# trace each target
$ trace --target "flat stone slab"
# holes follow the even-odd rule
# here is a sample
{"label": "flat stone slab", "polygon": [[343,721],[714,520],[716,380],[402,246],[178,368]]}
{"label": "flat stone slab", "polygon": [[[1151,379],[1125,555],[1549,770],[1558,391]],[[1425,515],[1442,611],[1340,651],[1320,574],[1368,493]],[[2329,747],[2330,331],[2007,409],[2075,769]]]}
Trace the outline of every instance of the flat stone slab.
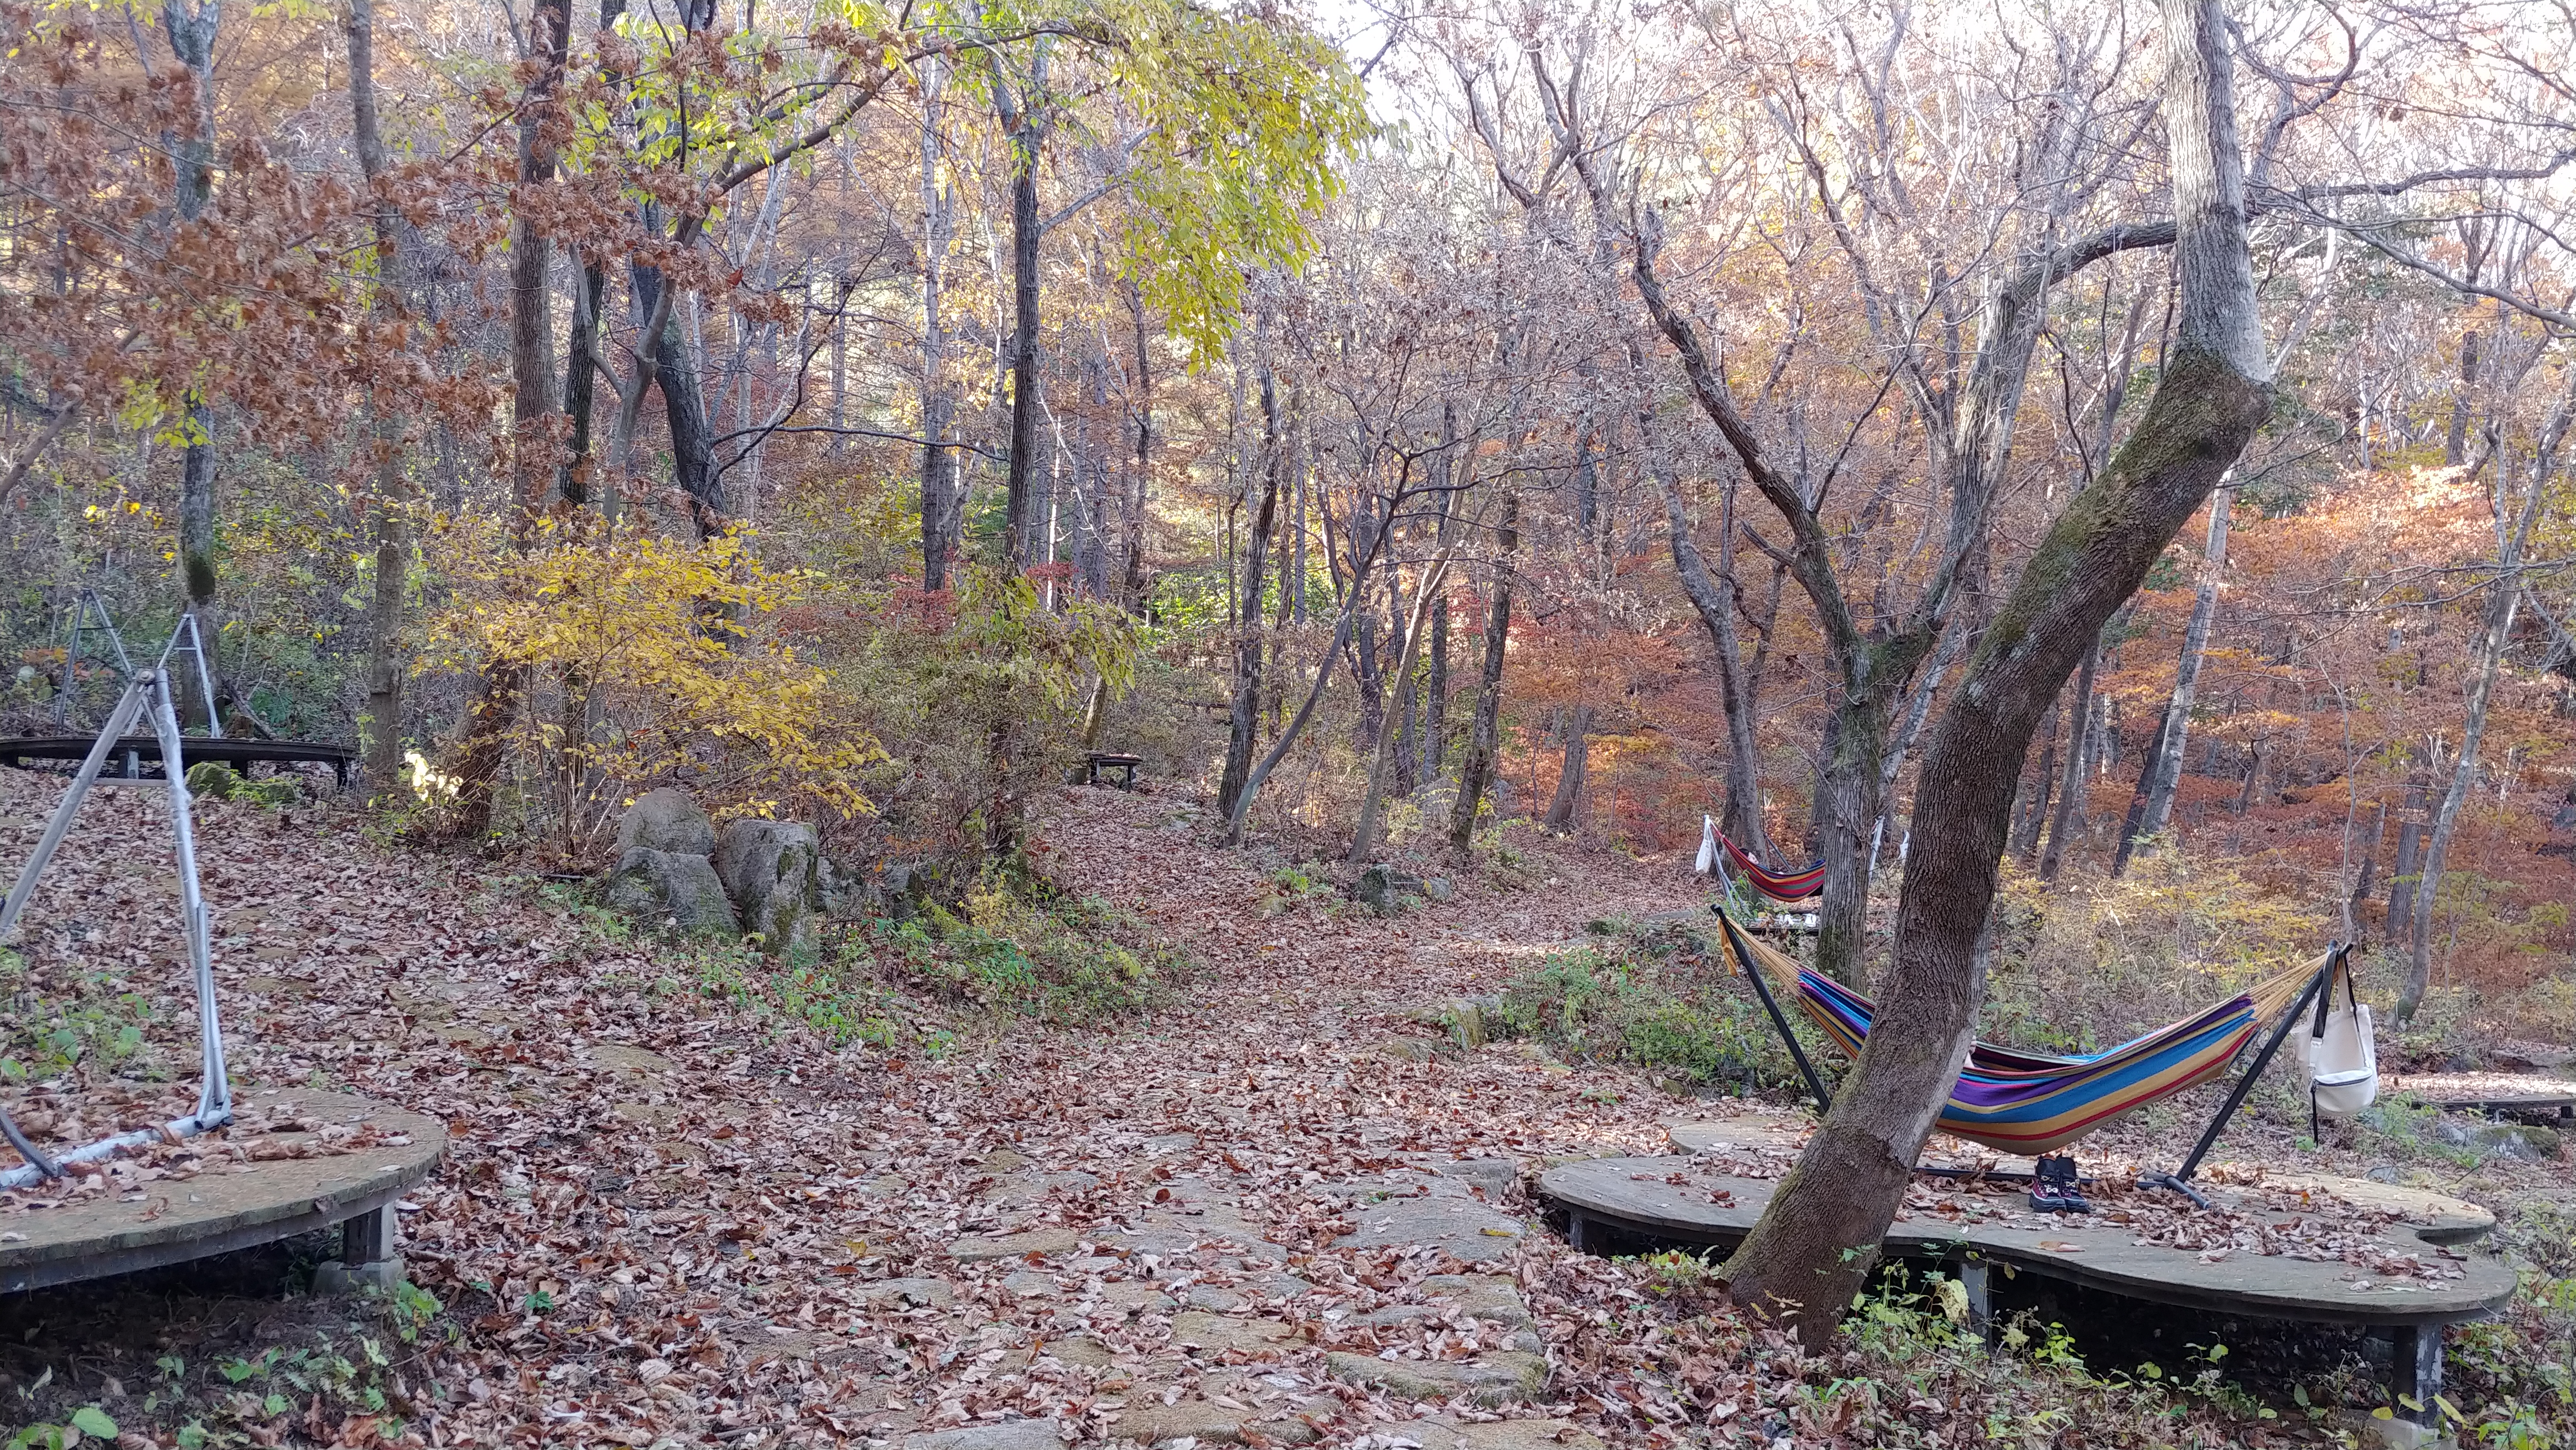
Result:
{"label": "flat stone slab", "polygon": [[945,1431],[909,1434],[902,1439],[903,1450],[1061,1450],[1062,1439],[1056,1419],[1022,1419],[970,1426]]}
{"label": "flat stone slab", "polygon": [[1489,1407],[1536,1397],[1545,1387],[1549,1370],[1544,1356],[1518,1351],[1499,1351],[1464,1361],[1388,1359],[1337,1350],[1326,1356],[1326,1367],[1336,1378],[1414,1400],[1449,1400],[1464,1396]]}
{"label": "flat stone slab", "polygon": [[1080,1241],[1079,1236],[1070,1229],[1042,1229],[1007,1235],[965,1237],[950,1244],[950,1257],[961,1262],[988,1261],[1032,1255],[1050,1256],[1072,1252]]}
{"label": "flat stone slab", "polygon": [[1433,1174],[1348,1184],[1341,1191],[1351,1198],[1350,1214],[1357,1228],[1335,1240],[1336,1246],[1353,1248],[1437,1246],[1465,1263],[1504,1259],[1527,1227],[1521,1219],[1479,1198],[1470,1180]]}
{"label": "flat stone slab", "polygon": [[1238,1352],[1253,1356],[1276,1354],[1283,1343],[1297,1336],[1295,1328],[1279,1320],[1237,1318],[1200,1311],[1188,1311],[1174,1315],[1171,1338],[1175,1345],[1211,1352]]}
{"label": "flat stone slab", "polygon": [[[2071,1217],[2039,1230],[1971,1221],[1899,1220],[1883,1243],[1894,1254],[1931,1258],[1975,1257],[2132,1298],[2227,1314],[2298,1321],[2382,1325],[2448,1323],[2485,1317],[2511,1297],[2517,1284],[2513,1271],[2483,1254],[2451,1255],[2463,1277],[2441,1281],[2382,1277],[2346,1264],[2235,1252],[2213,1260],[2186,1250],[2136,1244],[2132,1227]],[[1583,1161],[1553,1168],[1541,1179],[1541,1194],[1577,1218],[1648,1237],[1682,1242],[1723,1243],[1742,1238],[1767,1207],[1775,1181],[1708,1174],[1677,1174],[1691,1159],[1666,1156]],[[2443,1252],[2409,1228],[2393,1229],[2383,1245],[2388,1253],[2428,1256]]]}
{"label": "flat stone slab", "polygon": [[1424,1450],[1603,1450],[1603,1441],[1571,1421],[1559,1419],[1512,1419],[1459,1425],[1439,1420],[1402,1422],[1374,1427],[1377,1433],[1415,1442]]}
{"label": "flat stone slab", "polygon": [[[239,1106],[314,1117],[333,1124],[369,1122],[402,1141],[335,1155],[228,1163],[218,1161],[195,1177],[147,1181],[141,1201],[91,1200],[76,1206],[14,1213],[0,1219],[0,1292],[17,1292],[188,1261],[322,1229],[383,1206],[430,1176],[444,1151],[445,1129],[433,1118],[345,1094],[298,1089],[243,1094]],[[291,1144],[311,1134],[272,1132],[263,1138]],[[219,1153],[222,1138],[203,1140]]]}

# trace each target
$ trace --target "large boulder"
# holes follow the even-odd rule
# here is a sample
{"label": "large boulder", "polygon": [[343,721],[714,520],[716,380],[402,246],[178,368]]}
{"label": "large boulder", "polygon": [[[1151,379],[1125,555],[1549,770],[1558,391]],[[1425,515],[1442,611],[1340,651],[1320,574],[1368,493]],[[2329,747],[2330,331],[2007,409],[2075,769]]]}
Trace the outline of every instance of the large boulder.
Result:
{"label": "large boulder", "polygon": [[843,865],[824,855],[818,862],[817,875],[822,913],[828,920],[853,921],[867,916],[872,899],[865,871]]}
{"label": "large boulder", "polygon": [[1391,915],[1405,909],[1407,897],[1420,898],[1426,885],[1422,877],[1382,864],[1368,866],[1362,873],[1353,894],[1360,902],[1379,915]]}
{"label": "large boulder", "polygon": [[716,834],[710,817],[686,792],[665,786],[640,795],[621,818],[615,844],[620,858],[640,847],[660,852],[708,857],[716,850]]}
{"label": "large boulder", "polygon": [[707,855],[636,847],[623,851],[608,880],[607,901],[612,908],[650,919],[669,919],[686,932],[731,934],[741,930],[733,905]]}
{"label": "large boulder", "polygon": [[812,943],[823,902],[820,847],[814,829],[803,824],[743,817],[728,823],[717,837],[712,865],[746,930],[760,934],[766,949],[774,952]]}

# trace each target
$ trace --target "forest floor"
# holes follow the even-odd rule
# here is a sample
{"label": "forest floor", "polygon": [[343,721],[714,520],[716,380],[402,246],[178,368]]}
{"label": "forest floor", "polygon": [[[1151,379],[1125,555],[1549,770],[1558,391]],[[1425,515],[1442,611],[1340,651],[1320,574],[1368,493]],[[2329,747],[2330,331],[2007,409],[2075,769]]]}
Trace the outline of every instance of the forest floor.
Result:
{"label": "forest floor", "polygon": [[[1443,1001],[1490,992],[1598,919],[1690,908],[1704,899],[1682,867],[1559,842],[1533,843],[1505,881],[1469,873],[1450,902],[1384,918],[1302,897],[1264,911],[1279,859],[1210,851],[1204,811],[1174,796],[1071,789],[1045,803],[1031,853],[1051,880],[1137,911],[1200,965],[1160,1008],[1124,1023],[1060,1029],[885,995],[893,1030],[834,1050],[742,955],[664,944],[483,863],[386,847],[351,813],[207,803],[198,832],[237,1093],[253,1105],[309,1087],[354,1092],[444,1120],[448,1158],[401,1215],[411,1278],[437,1300],[322,1301],[279,1290],[317,1247],[0,1300],[0,1419],[61,1421],[88,1405],[120,1424],[123,1444],[766,1445],[890,1442],[915,1450],[1041,1450],[1060,1439],[1506,1447],[1588,1442],[1960,1443],[2079,1410],[2113,1444],[2154,1420],[2148,1443],[2295,1441],[2308,1427],[2255,1421],[2252,1402],[1967,1353],[1940,1326],[1891,1313],[1824,1358],[1734,1318],[1688,1267],[1586,1259],[1536,1224],[1526,1183],[1547,1158],[1665,1151],[1665,1126],[1738,1110],[1670,1096],[1633,1071],[1560,1063],[1521,1041],[1460,1048],[1432,1015]],[[22,1029],[41,998],[82,1002],[48,1029],[95,1080],[123,1054],[128,1077],[189,1078],[188,1018],[160,795],[123,789],[88,807],[23,929]],[[16,861],[59,794],[52,781],[0,771],[0,856]],[[2490,1202],[2540,1192],[2561,1170],[2488,1163],[2438,1185]],[[15,1100],[70,1137],[79,1114],[39,1089]],[[2140,1155],[2166,1150],[2172,1123],[2118,1145]]]}

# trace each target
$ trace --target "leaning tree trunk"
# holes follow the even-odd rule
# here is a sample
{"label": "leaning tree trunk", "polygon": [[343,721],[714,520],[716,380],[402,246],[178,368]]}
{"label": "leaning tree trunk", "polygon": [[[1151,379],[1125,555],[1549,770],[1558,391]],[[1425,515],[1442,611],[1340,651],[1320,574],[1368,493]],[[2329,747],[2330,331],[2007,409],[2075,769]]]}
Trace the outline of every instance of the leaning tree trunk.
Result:
{"label": "leaning tree trunk", "polygon": [[[1455,536],[1444,542],[1419,583],[1398,661],[1394,708],[1409,714],[1412,705],[1413,675],[1418,657],[1425,613],[1441,598],[1456,545]],[[1391,720],[1380,729],[1348,859],[1354,864],[1365,863],[1375,853],[1381,821],[1382,806],[1391,765],[1401,749]]]}
{"label": "leaning tree trunk", "polygon": [[1691,531],[1679,485],[1659,432],[1648,415],[1640,415],[1641,435],[1665,505],[1668,544],[1677,574],[1715,649],[1721,708],[1725,714],[1728,742],[1723,813],[1728,837],[1755,857],[1768,860],[1771,852],[1759,803],[1758,760],[1753,725],[1756,683],[1746,669],[1734,625],[1732,519],[1732,487],[1720,515],[1721,539],[1718,571],[1713,577]]}
{"label": "leaning tree trunk", "polygon": [[2100,631],[2248,443],[2268,408],[2269,382],[2248,250],[2225,18],[2216,0],[2162,0],[2170,69],[2165,100],[2176,223],[2177,334],[2146,414],[2095,482],[2077,494],[2037,546],[1982,638],[1922,761],[1893,955],[1873,1032],[1820,1127],[1725,1271],[1738,1302],[1787,1317],[1810,1348],[1821,1348],[1872,1272],[1918,1153],[1967,1053],[1983,988],[1977,947],[1987,925],[2022,759],[2039,721]]}
{"label": "leaning tree trunk", "polygon": [[1506,493],[1502,499],[1495,556],[1491,564],[1491,595],[1484,635],[1485,648],[1476,703],[1450,823],[1449,845],[1462,858],[1471,848],[1475,823],[1496,762],[1502,674],[1507,654],[1512,595],[1511,557],[1519,545],[1517,493]]}
{"label": "leaning tree trunk", "polygon": [[2199,673],[2211,631],[2227,544],[2232,495],[2224,488],[2213,498],[2202,576],[2178,664],[2176,680],[2124,824],[2110,872],[2115,878],[2123,874],[2139,842],[2162,833],[2169,818],[2189,741],[2189,721]]}

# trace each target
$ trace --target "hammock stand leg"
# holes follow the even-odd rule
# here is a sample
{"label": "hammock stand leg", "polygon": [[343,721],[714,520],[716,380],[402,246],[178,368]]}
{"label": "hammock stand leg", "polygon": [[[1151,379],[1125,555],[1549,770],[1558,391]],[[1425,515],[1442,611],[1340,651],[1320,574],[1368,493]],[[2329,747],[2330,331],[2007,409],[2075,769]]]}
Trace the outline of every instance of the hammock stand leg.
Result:
{"label": "hammock stand leg", "polygon": [[1818,1073],[1795,1038],[1788,1022],[1763,982],[1761,968],[1743,947],[1737,929],[1723,911],[1712,905],[1711,911],[1717,916],[1738,960],[1744,964],[1745,973],[1787,1049],[1807,1082],[1821,1114],[1830,1107],[1831,1097]]}
{"label": "hammock stand leg", "polygon": [[2184,1162],[2175,1172],[2143,1175],[2139,1186],[2169,1188],[2205,1210],[2211,1205],[2189,1185],[2189,1180],[2241,1105],[2311,1001],[2327,988],[2351,947],[2339,944],[2329,956],[2326,965],[2286,1010],[2250,1068],[2241,1077]]}

